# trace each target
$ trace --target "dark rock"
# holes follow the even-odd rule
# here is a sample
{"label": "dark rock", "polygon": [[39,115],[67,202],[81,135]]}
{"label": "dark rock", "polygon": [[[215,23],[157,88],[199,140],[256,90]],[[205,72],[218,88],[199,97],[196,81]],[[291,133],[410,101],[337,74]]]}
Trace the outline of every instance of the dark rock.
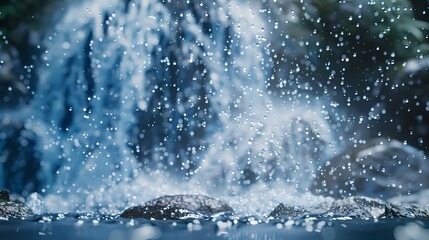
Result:
{"label": "dark rock", "polygon": [[286,206],[282,203],[279,204],[279,205],[274,208],[268,216],[269,217],[277,217],[282,216],[290,218],[299,218],[304,216],[310,213],[309,211],[303,208],[288,206],[287,204]]}
{"label": "dark rock", "polygon": [[233,212],[232,208],[226,204],[213,198],[201,195],[174,195],[170,196],[164,196],[147,202],[143,205],[135,206],[125,210],[120,216],[126,218],[136,218],[159,219],[170,219],[175,220],[175,219],[198,218],[206,215],[210,215],[223,212]]}
{"label": "dark rock", "polygon": [[345,217],[356,218],[361,218],[363,219],[372,217],[370,213],[364,209],[359,206],[350,204],[345,204],[347,205],[339,205],[332,208],[323,215],[326,216]]}
{"label": "dark rock", "polygon": [[419,150],[395,140],[390,140],[382,138],[378,138],[368,142],[365,144],[350,148],[341,154],[328,161],[318,174],[312,188],[312,192],[317,194],[328,195],[336,198],[347,197],[353,195],[362,195],[384,199],[402,195],[406,195],[429,187],[429,183],[427,180],[429,176],[429,165],[423,152]]}
{"label": "dark rock", "polygon": [[385,207],[385,202],[382,200],[359,196],[354,196],[339,200],[336,200],[333,204],[330,210],[323,215],[339,216],[355,218],[376,218],[380,216],[384,213]]}
{"label": "dark rock", "polygon": [[6,190],[0,190],[0,200],[6,201],[10,201],[10,199],[9,192]]}
{"label": "dark rock", "polygon": [[320,213],[320,209],[308,209],[285,205],[281,203],[270,213],[268,217],[275,217],[302,218],[308,216],[324,218],[329,217],[343,217],[367,219],[372,218],[429,218],[429,210],[420,207],[408,205],[394,204],[383,201],[383,200],[360,196],[353,196],[347,198],[336,200],[331,204],[328,211],[324,210]]}
{"label": "dark rock", "polygon": [[396,217],[405,218],[429,218],[429,213],[423,209],[415,206],[411,206],[399,205],[389,203],[385,205],[385,212],[383,216],[392,218]]}
{"label": "dark rock", "polygon": [[360,196],[354,196],[346,198],[337,200],[332,204],[331,209],[323,214],[325,216],[336,216],[356,218],[376,218],[380,216],[384,213],[385,207],[385,202],[381,200]]}
{"label": "dark rock", "polygon": [[31,209],[23,203],[19,201],[15,200],[11,200],[9,197],[9,192],[5,190],[1,190],[0,193],[0,217],[8,218],[15,217],[28,217],[32,215],[33,215],[33,213]]}
{"label": "dark rock", "polygon": [[120,216],[126,218],[136,218],[157,219],[166,220],[168,219],[173,220],[193,218],[199,218],[204,216],[195,211],[191,211],[186,209],[166,206],[136,206],[128,209],[123,212]]}

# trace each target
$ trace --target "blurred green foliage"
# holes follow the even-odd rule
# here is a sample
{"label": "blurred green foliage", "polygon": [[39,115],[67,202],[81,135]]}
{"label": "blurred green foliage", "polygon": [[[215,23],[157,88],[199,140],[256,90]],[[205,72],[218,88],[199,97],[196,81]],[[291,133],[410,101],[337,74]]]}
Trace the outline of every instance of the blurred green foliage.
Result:
{"label": "blurred green foliage", "polygon": [[[309,5],[313,6],[312,13],[322,20],[318,23],[307,19],[307,24],[319,30],[326,39],[332,39],[332,35],[339,34],[349,37],[354,37],[359,36],[362,42],[378,47],[381,52],[394,53],[397,58],[403,60],[429,53],[429,46],[426,41],[424,31],[429,29],[429,23],[415,19],[413,10],[409,1],[405,0],[377,1],[373,0],[367,1],[357,0],[353,1],[351,0],[343,1],[309,0]],[[330,26],[331,32],[324,31],[324,26]],[[351,45],[354,42],[352,38],[349,38]]]}
{"label": "blurred green foliage", "polygon": [[44,30],[49,28],[52,22],[54,10],[58,8],[59,4],[63,4],[66,1],[46,0],[4,0],[0,2],[0,108],[7,107],[16,107],[18,104],[28,102],[32,97],[30,89],[33,89],[37,83],[37,78],[27,71],[32,68],[37,60],[39,55],[43,49],[37,47],[40,43]]}
{"label": "blurred green foliage", "polygon": [[[378,137],[381,133],[386,137],[402,140],[429,151],[429,113],[428,109],[429,99],[429,16],[429,2],[417,0],[277,0],[267,2],[267,6],[272,12],[272,17],[278,26],[272,29],[273,34],[279,34],[275,39],[271,40],[275,50],[272,54],[274,65],[274,72],[269,83],[270,90],[280,96],[299,101],[300,95],[305,94],[327,97],[335,104],[330,109],[337,119],[347,122],[357,122],[362,118],[368,130],[366,138]],[[347,113],[342,116],[338,116],[337,106]],[[350,133],[354,135],[355,127],[349,127]],[[360,128],[358,132],[365,131]]]}
{"label": "blurred green foliage", "polygon": [[[409,0],[278,0],[270,5],[271,9],[282,9],[276,13],[275,18],[279,20],[280,27],[284,32],[285,40],[282,46],[274,53],[282,57],[291,69],[301,66],[300,75],[305,75],[299,82],[313,77],[312,82],[338,91],[337,95],[344,95],[349,98],[366,95],[371,99],[370,95],[379,95],[380,87],[373,84],[398,84],[393,80],[405,67],[404,63],[412,59],[426,59],[429,55],[429,44],[428,37],[429,23],[415,18],[415,10]],[[429,86],[429,81],[424,81],[422,85]],[[421,93],[416,89],[412,89],[417,94]]]}
{"label": "blurred green foliage", "polygon": [[1,41],[1,44],[6,45],[13,45],[11,46],[22,44],[27,40],[24,36],[30,31],[35,30],[39,30],[44,27],[46,27],[47,19],[42,17],[52,12],[60,1],[50,0],[3,0],[0,4],[0,30],[5,37],[6,35],[7,41]]}

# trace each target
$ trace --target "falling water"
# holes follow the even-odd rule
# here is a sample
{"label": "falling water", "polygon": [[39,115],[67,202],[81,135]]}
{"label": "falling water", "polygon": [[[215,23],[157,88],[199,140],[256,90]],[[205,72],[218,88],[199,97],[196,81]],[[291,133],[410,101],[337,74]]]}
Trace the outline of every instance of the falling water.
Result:
{"label": "falling water", "polygon": [[[106,1],[94,0],[76,3],[70,6],[45,38],[42,47],[46,49],[37,68],[39,82],[32,101],[27,106],[8,113],[6,118],[20,123],[29,150],[34,172],[14,185],[17,190],[42,193],[43,197],[34,193],[29,196],[29,204],[35,205],[43,198],[39,211],[93,211],[99,209],[109,212],[119,211],[132,203],[137,204],[164,194],[187,193],[202,193],[226,199],[237,209],[247,214],[259,211],[268,211],[280,199],[298,203],[300,198],[316,201],[321,198],[306,194],[316,176],[316,172],[340,147],[332,127],[336,122],[331,116],[332,103],[328,97],[313,96],[298,87],[288,94],[276,92],[270,87],[274,62],[270,56],[271,42],[268,37],[270,29],[263,6],[245,1],[169,1],[147,0],[132,1],[116,0]],[[267,206],[257,206],[262,200]]]}
{"label": "falling water", "polygon": [[66,210],[120,209],[130,202],[140,202],[161,194],[189,192],[205,193],[213,195],[237,196],[250,193],[251,185],[277,186],[303,192],[309,188],[316,169],[334,149],[326,113],[322,108],[323,102],[315,104],[310,101],[293,101],[274,94],[269,89],[270,68],[273,64],[269,57],[270,43],[259,8],[243,1],[203,1],[180,3],[153,1],[88,1],[71,6],[42,43],[45,49],[38,71],[39,83],[34,97],[29,106],[14,113],[14,118],[19,117],[26,131],[35,135],[34,161],[41,161],[34,179],[26,179],[23,185],[33,181],[42,189],[28,188],[45,193],[48,207],[53,211]]}

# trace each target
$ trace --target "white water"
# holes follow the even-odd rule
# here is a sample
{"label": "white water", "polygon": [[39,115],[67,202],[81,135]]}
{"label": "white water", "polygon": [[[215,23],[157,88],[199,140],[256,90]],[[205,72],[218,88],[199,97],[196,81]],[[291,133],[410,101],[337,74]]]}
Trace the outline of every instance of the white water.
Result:
{"label": "white water", "polygon": [[199,1],[192,7],[183,3],[161,3],[155,0],[140,0],[128,3],[122,0],[95,0],[78,3],[68,9],[43,44],[47,49],[38,72],[40,80],[35,96],[29,107],[15,114],[25,121],[26,128],[36,133],[39,140],[36,147],[41,154],[42,168],[37,177],[43,184],[43,198],[36,194],[30,195],[28,203],[39,212],[93,211],[118,212],[129,206],[166,194],[201,193],[224,199],[242,214],[266,214],[279,202],[311,206],[323,204],[332,200],[305,194],[322,162],[334,154],[338,144],[334,141],[326,108],[328,99],[316,99],[306,95],[299,98],[277,97],[268,90],[271,65],[269,35],[261,6],[244,1]]}

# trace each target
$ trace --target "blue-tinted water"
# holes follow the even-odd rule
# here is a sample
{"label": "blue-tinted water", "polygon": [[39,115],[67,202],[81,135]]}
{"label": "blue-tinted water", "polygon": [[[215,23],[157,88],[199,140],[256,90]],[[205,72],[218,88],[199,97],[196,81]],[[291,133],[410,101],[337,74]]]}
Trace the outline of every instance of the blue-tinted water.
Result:
{"label": "blue-tinted water", "polygon": [[113,239],[117,240],[128,239],[132,240],[153,239],[321,239],[325,240],[346,239],[394,239],[398,240],[413,239],[426,239],[429,229],[429,221],[425,219],[379,219],[379,220],[312,218],[297,220],[284,219],[258,220],[252,217],[244,218],[227,217],[202,220],[191,219],[174,221],[170,220],[165,221],[155,220],[135,219],[131,220],[121,218],[116,215],[70,214],[43,214],[27,220],[12,219],[7,221],[1,220],[0,229],[3,239],[83,239]]}
{"label": "blue-tinted water", "polygon": [[[330,127],[329,114],[324,108],[328,100],[319,98],[309,102],[309,95],[293,98],[275,95],[268,87],[272,64],[269,55],[270,43],[265,18],[269,16],[259,10],[265,6],[245,1],[201,1],[185,3],[172,3],[168,1],[101,1],[93,0],[67,5],[61,12],[51,30],[47,30],[39,47],[46,49],[42,55],[36,71],[38,86],[30,103],[4,113],[4,125],[13,129],[5,134],[5,162],[2,166],[4,177],[2,186],[25,197],[36,208],[36,212],[66,212],[103,210],[114,214],[130,206],[167,194],[200,193],[220,198],[246,199],[260,195],[261,191],[271,191],[271,196],[276,197],[275,192],[305,192],[310,186],[319,166],[329,157],[333,155],[338,147]],[[23,145],[22,154],[13,154],[13,146]],[[271,199],[263,211],[267,211],[279,201]],[[261,210],[253,209],[248,215]],[[19,138],[13,138],[15,130]],[[250,209],[254,206],[243,206]]]}
{"label": "blue-tinted water", "polygon": [[[427,220],[404,219],[354,220],[347,219],[261,220],[279,203],[308,208],[324,208],[334,200],[330,197],[313,195],[315,183],[323,168],[347,147],[363,145],[371,140],[364,137],[367,132],[379,132],[372,124],[385,109],[367,99],[374,98],[369,92],[383,84],[383,79],[360,89],[348,88],[342,76],[339,86],[334,86],[334,75],[350,73],[330,71],[331,61],[316,71],[313,64],[320,60],[320,52],[330,52],[332,48],[319,48],[319,39],[313,36],[317,31],[289,33],[290,29],[300,30],[294,4],[287,5],[281,1],[208,0],[188,1],[139,0],[135,1],[113,0],[88,0],[65,5],[52,16],[53,27],[41,33],[41,41],[34,44],[43,52],[28,72],[37,87],[29,89],[30,101],[1,110],[0,157],[0,187],[8,189],[33,209],[37,215],[25,220],[1,220],[0,233],[10,239],[166,239],[170,238],[197,239],[223,238],[232,239],[361,239],[365,238],[390,239],[418,239],[427,234]],[[400,196],[395,201],[417,204],[423,208],[428,206],[427,171],[424,153],[404,142],[395,141],[388,136],[375,145],[356,153],[356,158],[332,168],[349,170],[354,163],[363,169],[346,171],[347,176],[327,171],[325,176],[332,176],[353,189],[359,180],[365,188],[360,192],[380,196]],[[163,195],[174,194],[205,194],[226,202],[235,209],[235,218],[171,221],[121,219],[117,216],[125,209]],[[329,76],[320,80],[302,73],[306,68],[307,72],[329,71]],[[348,193],[345,189],[336,189],[328,179],[326,184],[333,187],[321,193],[328,195]],[[388,168],[380,167],[379,159],[396,169],[394,177]],[[354,114],[364,105],[371,109],[364,114]],[[346,105],[334,97],[343,91]],[[303,45],[314,51],[301,53]],[[347,55],[331,63],[349,60]],[[363,4],[365,9],[375,5],[370,2]],[[278,7],[280,1],[291,9]],[[397,159],[403,152],[406,159]]]}

